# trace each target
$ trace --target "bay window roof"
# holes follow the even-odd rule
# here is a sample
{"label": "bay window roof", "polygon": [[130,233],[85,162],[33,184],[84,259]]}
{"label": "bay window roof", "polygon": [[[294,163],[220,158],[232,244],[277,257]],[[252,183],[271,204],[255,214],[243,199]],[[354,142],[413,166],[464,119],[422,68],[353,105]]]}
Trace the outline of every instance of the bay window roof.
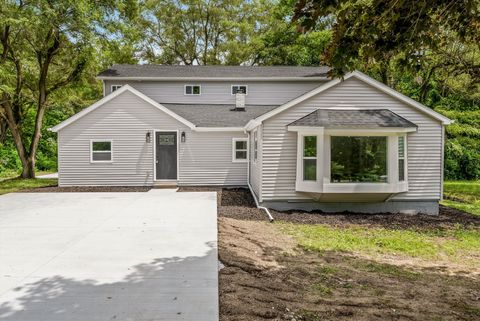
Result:
{"label": "bay window roof", "polygon": [[344,128],[353,129],[398,128],[417,128],[415,124],[387,109],[355,110],[323,109],[319,109],[289,124],[288,126],[315,127],[323,127],[329,129],[340,129]]}

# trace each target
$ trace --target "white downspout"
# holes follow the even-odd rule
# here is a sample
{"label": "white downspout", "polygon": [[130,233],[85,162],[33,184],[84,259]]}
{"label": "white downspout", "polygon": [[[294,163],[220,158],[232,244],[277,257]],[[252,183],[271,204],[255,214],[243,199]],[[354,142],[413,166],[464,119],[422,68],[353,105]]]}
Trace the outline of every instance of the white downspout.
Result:
{"label": "white downspout", "polygon": [[[272,222],[275,220],[274,219],[270,212],[268,208],[264,207],[259,205],[257,198],[250,184],[250,152],[248,156],[247,169],[247,184],[251,193],[252,197],[253,197],[257,208],[265,211],[268,216],[270,222]],[[250,132],[248,132],[248,144],[250,147]]]}

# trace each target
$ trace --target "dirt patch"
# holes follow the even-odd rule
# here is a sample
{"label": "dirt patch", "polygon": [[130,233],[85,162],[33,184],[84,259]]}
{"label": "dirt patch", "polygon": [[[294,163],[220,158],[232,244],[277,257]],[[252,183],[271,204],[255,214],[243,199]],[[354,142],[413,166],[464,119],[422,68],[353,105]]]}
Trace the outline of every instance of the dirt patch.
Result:
{"label": "dirt patch", "polygon": [[84,186],[66,187],[51,186],[47,187],[42,187],[38,188],[26,189],[19,192],[31,193],[54,192],[66,192],[64,193],[71,192],[145,192],[149,191],[152,187],[140,187],[142,186],[137,187],[119,186]]}
{"label": "dirt patch", "polygon": [[282,267],[278,263],[275,258],[278,253],[293,254],[296,243],[293,239],[285,235],[279,235],[276,229],[270,223],[257,221],[242,221],[224,217],[219,217],[219,237],[222,241],[223,247],[228,249],[236,255],[244,258],[249,261],[249,264],[259,267],[273,267],[278,268]]}
{"label": "dirt patch", "polygon": [[451,276],[440,273],[434,269],[425,268],[420,271],[360,258],[329,252],[321,254],[296,250],[294,254],[285,254],[292,250],[292,244],[281,235],[275,236],[275,230],[267,228],[264,236],[263,229],[268,223],[219,218],[219,256],[225,267],[220,272],[220,313],[222,321],[239,320],[245,321],[256,320],[359,320],[478,320],[480,316],[480,279],[458,275]]}

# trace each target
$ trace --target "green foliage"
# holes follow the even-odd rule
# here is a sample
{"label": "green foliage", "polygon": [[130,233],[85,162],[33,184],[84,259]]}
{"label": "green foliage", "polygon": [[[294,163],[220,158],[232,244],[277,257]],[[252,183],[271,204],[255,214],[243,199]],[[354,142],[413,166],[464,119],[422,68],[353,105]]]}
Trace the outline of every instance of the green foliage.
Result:
{"label": "green foliage", "polygon": [[332,38],[332,31],[319,26],[307,34],[303,34],[298,31],[296,25],[291,23],[291,18],[294,13],[294,6],[295,0],[280,0],[278,4],[269,8],[269,14],[270,18],[268,26],[260,37],[260,45],[257,50],[257,55],[254,62],[263,65],[289,65],[312,66],[325,64],[322,60],[322,55],[325,51]]}
{"label": "green foliage", "polygon": [[201,65],[220,64],[237,65],[243,63],[247,63],[253,59],[259,42],[258,35],[262,34],[266,22],[268,18],[268,7],[273,5],[270,0],[256,0],[252,1],[234,0],[211,1],[207,0],[172,0],[158,1],[148,0],[143,3],[139,25],[144,31],[145,35],[141,45],[141,56],[149,62],[167,64],[197,64]]}
{"label": "green foliage", "polygon": [[445,0],[412,1],[406,0],[371,0],[367,1],[349,0],[299,0],[296,5],[295,18],[305,30],[311,30],[316,28],[327,20],[334,18],[331,24],[334,36],[325,57],[336,73],[340,75],[348,71],[358,68],[358,61],[377,65],[388,64],[390,58],[402,53],[405,57],[404,63],[415,64],[427,51],[437,49],[451,33],[455,33],[461,41],[470,42],[474,44],[480,42],[479,11],[478,1],[472,0],[459,0],[455,1]]}

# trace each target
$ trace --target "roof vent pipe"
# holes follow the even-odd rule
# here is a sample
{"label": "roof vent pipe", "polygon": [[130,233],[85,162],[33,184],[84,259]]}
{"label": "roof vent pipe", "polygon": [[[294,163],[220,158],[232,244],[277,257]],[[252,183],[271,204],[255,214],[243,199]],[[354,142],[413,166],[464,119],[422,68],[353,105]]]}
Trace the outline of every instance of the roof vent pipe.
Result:
{"label": "roof vent pipe", "polygon": [[235,95],[235,110],[238,111],[245,111],[245,94],[241,91],[237,91],[237,92]]}

